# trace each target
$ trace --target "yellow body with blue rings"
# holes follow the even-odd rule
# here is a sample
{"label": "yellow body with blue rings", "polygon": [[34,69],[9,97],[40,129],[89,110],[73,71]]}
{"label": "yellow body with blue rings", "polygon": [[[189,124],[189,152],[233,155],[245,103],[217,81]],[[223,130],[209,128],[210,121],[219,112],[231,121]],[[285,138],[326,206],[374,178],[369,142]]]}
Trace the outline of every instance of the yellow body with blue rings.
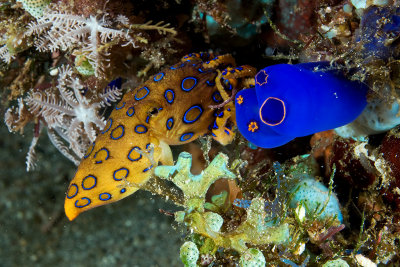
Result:
{"label": "yellow body with blue rings", "polygon": [[123,98],[112,112],[104,128],[90,147],[81,162],[75,175],[68,188],[65,200],[65,213],[70,220],[74,219],[81,213],[92,208],[117,201],[130,195],[139,189],[151,176],[154,167],[159,164],[173,165],[172,155],[168,145],[178,145],[190,142],[207,133],[212,133],[215,138],[223,143],[227,143],[232,139],[234,120],[230,120],[230,114],[234,114],[234,107],[232,103],[215,110],[209,106],[221,104],[225,98],[220,95],[229,95],[232,89],[243,88],[241,78],[254,76],[255,70],[249,67],[240,67],[233,70],[230,76],[225,72],[225,77],[219,71],[235,64],[233,58],[229,55],[214,57],[206,53],[196,54],[185,56],[181,62],[165,69],[152,77],[146,82],[134,90],[125,94]]}

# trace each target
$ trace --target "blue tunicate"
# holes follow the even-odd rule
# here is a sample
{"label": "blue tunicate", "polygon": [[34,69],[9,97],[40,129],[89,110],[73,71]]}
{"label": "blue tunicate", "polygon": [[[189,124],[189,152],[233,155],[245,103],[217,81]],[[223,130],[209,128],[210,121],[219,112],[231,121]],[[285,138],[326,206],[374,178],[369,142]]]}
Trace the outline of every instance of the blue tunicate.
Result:
{"label": "blue tunicate", "polygon": [[366,95],[368,88],[361,83],[346,79],[341,72],[331,69],[327,62],[318,62],[293,65],[283,64],[270,66],[260,71],[256,76],[256,83],[255,88],[246,89],[239,92],[236,96],[236,116],[238,128],[241,133],[247,140],[260,147],[269,148],[277,147],[287,143],[295,138],[338,127],[351,122],[360,114],[366,105]]}

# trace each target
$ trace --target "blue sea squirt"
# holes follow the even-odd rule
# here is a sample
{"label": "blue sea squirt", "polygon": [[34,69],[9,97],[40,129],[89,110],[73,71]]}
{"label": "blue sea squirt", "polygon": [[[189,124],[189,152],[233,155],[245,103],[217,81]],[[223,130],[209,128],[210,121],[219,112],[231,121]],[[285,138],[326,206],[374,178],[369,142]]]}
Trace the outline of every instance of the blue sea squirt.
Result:
{"label": "blue sea squirt", "polygon": [[327,62],[317,62],[293,65],[287,64],[272,65],[263,69],[255,76],[255,88],[251,88],[240,91],[236,96],[236,117],[238,129],[246,139],[258,146],[266,148],[271,148],[283,145],[297,137],[305,136],[318,132],[335,128],[351,122],[362,112],[367,103],[366,99],[367,87],[361,83],[346,79],[340,71],[332,69]]}

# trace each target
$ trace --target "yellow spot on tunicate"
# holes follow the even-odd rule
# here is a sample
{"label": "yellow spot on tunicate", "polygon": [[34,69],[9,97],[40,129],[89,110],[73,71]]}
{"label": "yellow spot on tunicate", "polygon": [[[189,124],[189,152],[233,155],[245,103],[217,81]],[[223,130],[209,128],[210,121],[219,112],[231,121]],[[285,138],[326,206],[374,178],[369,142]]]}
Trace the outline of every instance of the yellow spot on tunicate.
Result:
{"label": "yellow spot on tunicate", "polygon": [[237,102],[240,106],[243,102],[243,98],[240,94],[239,97],[237,98]]}
{"label": "yellow spot on tunicate", "polygon": [[248,131],[254,132],[259,129],[257,122],[253,122],[255,121],[251,122],[250,123],[248,126]]}

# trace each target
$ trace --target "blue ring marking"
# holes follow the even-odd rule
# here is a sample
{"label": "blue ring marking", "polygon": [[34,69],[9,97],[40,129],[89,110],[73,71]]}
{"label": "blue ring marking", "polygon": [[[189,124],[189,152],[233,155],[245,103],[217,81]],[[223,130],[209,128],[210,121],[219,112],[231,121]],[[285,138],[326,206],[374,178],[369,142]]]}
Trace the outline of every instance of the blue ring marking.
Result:
{"label": "blue ring marking", "polygon": [[126,188],[124,188],[120,190],[120,193],[125,193],[126,192]]}
{"label": "blue ring marking", "polygon": [[[116,181],[120,181],[124,178],[126,178],[129,174],[129,170],[126,168],[122,167],[122,168],[115,170],[113,174],[113,179]],[[117,172],[118,172],[122,170],[126,170],[126,174],[125,177],[124,177],[120,179],[116,178],[115,175]]]}
{"label": "blue ring marking", "polygon": [[211,135],[214,137],[216,137],[216,136],[212,131]]}
{"label": "blue ring marking", "polygon": [[[93,151],[93,150],[95,146],[95,140],[91,145],[91,146],[86,152],[86,153],[83,158],[85,159],[89,157]],[[89,151],[90,149],[90,153]]]}
{"label": "blue ring marking", "polygon": [[[198,79],[196,77],[192,77],[190,76],[185,78],[184,78],[181,83],[181,89],[186,92],[188,92],[192,90],[197,84]],[[185,81],[189,79],[194,80],[194,84],[189,88],[185,88],[184,85]]]}
{"label": "blue ring marking", "polygon": [[[96,177],[92,175],[89,175],[85,177],[82,181],[82,188],[85,190],[89,190],[95,187],[97,183],[97,179]],[[86,188],[84,185],[84,183],[87,178],[94,178],[94,183],[92,187]]]}
{"label": "blue ring marking", "polygon": [[103,201],[107,201],[108,200],[112,198],[110,197],[112,197],[110,193],[103,193],[99,194],[99,199]]}
{"label": "blue ring marking", "polygon": [[175,66],[178,64],[175,64],[175,65],[170,67],[171,70],[175,70],[181,68],[185,66],[185,63],[181,63],[181,65],[177,66]]}
{"label": "blue ring marking", "polygon": [[166,121],[166,126],[167,130],[171,130],[174,124],[174,119],[175,118],[171,117]]}
{"label": "blue ring marking", "polygon": [[[194,105],[188,109],[185,113],[182,119],[184,123],[188,124],[196,122],[200,117],[201,116],[203,112],[203,108],[199,105]],[[187,120],[186,117],[189,111],[190,111],[195,108],[196,108],[200,110],[200,113],[195,119],[191,120]]]}
{"label": "blue ring marking", "polygon": [[217,121],[214,121],[214,125],[213,125],[212,129],[218,129],[219,128],[216,122]]}
{"label": "blue ring marking", "polygon": [[148,150],[151,144],[152,143],[150,143],[146,144],[146,148],[145,146],[146,150]]}
{"label": "blue ring marking", "polygon": [[131,107],[127,110],[126,115],[130,117],[131,117],[135,114],[135,110],[134,107]]}
{"label": "blue ring marking", "polygon": [[207,80],[206,83],[208,86],[215,86],[215,82]]}
{"label": "blue ring marking", "polygon": [[193,137],[194,133],[192,132],[188,132],[190,133],[185,133],[181,135],[180,140],[182,142],[186,141]]}
{"label": "blue ring marking", "polygon": [[[173,90],[172,89],[168,89],[166,90],[165,91],[164,96],[166,100],[169,104],[172,104],[174,100],[175,96],[175,94]],[[168,97],[168,92],[171,92],[172,96],[172,97],[170,100]]]}
{"label": "blue ring marking", "polygon": [[[120,125],[118,126],[112,130],[111,135],[110,133],[110,137],[114,140],[117,140],[124,136],[124,126],[122,125]],[[120,127],[122,127],[122,134],[121,132],[120,136],[116,137],[113,136],[114,131]]]}
{"label": "blue ring marking", "polygon": [[[213,101],[216,103],[221,103],[223,102],[222,97],[219,91],[215,91],[212,96]],[[218,99],[217,98],[218,95],[221,99],[220,100]]]}
{"label": "blue ring marking", "polygon": [[140,150],[141,149],[137,146],[136,146],[132,148],[129,152],[127,157],[129,160],[135,162],[133,161],[137,161],[141,159],[142,157],[143,156],[139,153],[139,157],[138,157],[134,159],[132,159],[130,154],[133,152],[134,152],[138,153],[139,152],[135,151],[136,148]]}
{"label": "blue ring marking", "polygon": [[225,129],[224,131],[229,135],[230,135],[230,132]]}
{"label": "blue ring marking", "polygon": [[[103,150],[105,150],[107,153],[107,155],[105,159],[103,160],[107,160],[109,157],[109,151],[108,149],[103,147],[104,148],[102,148],[96,152],[93,158],[95,159],[97,155],[97,153]],[[98,161],[95,161],[95,164],[99,164],[103,162],[102,160]]]}
{"label": "blue ring marking", "polygon": [[[139,134],[143,134],[147,132],[148,130],[146,126],[140,124],[136,126],[134,130],[135,132]],[[138,128],[141,127],[144,129],[140,131],[139,132]]]}
{"label": "blue ring marking", "polygon": [[82,197],[80,200],[86,200],[89,202],[83,205],[78,205],[78,202],[79,200],[76,200],[75,203],[75,207],[80,208],[82,208],[88,206],[91,202],[91,200],[90,199],[86,197]]}
{"label": "blue ring marking", "polygon": [[[140,88],[136,93],[134,97],[136,101],[137,100],[138,101],[144,99],[150,92],[150,91],[148,87],[144,86],[145,87]],[[146,90],[146,94],[142,97],[138,98],[137,95],[139,92],[143,90],[143,89]]]}
{"label": "blue ring marking", "polygon": [[123,108],[124,107],[126,103],[124,102],[122,102],[122,106],[119,106],[119,105],[121,102],[116,106],[115,110],[118,110]]}
{"label": "blue ring marking", "polygon": [[202,68],[198,68],[198,72],[200,73],[204,73],[205,72]]}
{"label": "blue ring marking", "polygon": [[146,172],[153,168],[153,165],[152,165],[149,167],[144,169],[143,172]]}
{"label": "blue ring marking", "polygon": [[150,116],[149,114],[146,118],[145,122],[148,123],[149,123]]}
{"label": "blue ring marking", "polygon": [[[78,193],[78,189],[79,189],[77,185],[73,183],[73,184],[70,185],[70,187],[67,192],[67,198],[70,199],[75,197]],[[70,196],[68,196],[69,190],[70,192],[71,187],[73,187],[73,185],[76,189],[76,191],[74,195]]]}
{"label": "blue ring marking", "polygon": [[243,67],[239,66],[240,67],[235,68],[240,71],[243,70]]}
{"label": "blue ring marking", "polygon": [[101,133],[103,134],[107,132],[108,132],[108,131],[111,127],[113,122],[112,119],[113,118],[109,118],[107,121],[107,124],[109,120],[110,122],[110,124],[108,128],[107,129],[103,129],[103,131]]}
{"label": "blue ring marking", "polygon": [[[153,79],[156,83],[157,82],[161,80],[162,80],[165,75],[165,73],[161,72],[157,74],[156,74]],[[158,79],[158,76],[162,76],[160,77]]]}
{"label": "blue ring marking", "polygon": [[224,84],[228,86],[229,84],[229,88],[227,88],[227,90],[231,91],[233,87],[231,83],[226,79],[225,78],[223,82],[226,83]]}

